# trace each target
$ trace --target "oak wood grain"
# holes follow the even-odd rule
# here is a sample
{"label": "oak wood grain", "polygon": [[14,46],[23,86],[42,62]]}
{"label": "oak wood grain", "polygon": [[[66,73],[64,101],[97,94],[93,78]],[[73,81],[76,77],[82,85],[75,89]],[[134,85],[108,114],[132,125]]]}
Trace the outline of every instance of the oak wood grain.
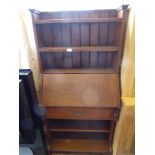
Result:
{"label": "oak wood grain", "polygon": [[63,139],[57,140],[59,139],[54,139],[52,142],[52,150],[50,151],[55,152],[65,152],[78,153],[82,152],[80,153],[103,153],[110,152],[109,146],[107,142],[108,141],[100,140],[72,140],[68,139],[64,140]]}
{"label": "oak wood grain", "polygon": [[85,69],[87,68],[79,69],[81,68],[77,68],[75,69],[45,69],[44,72],[46,74],[68,74],[73,73],[71,74],[75,73],[73,74],[80,74],[78,73],[83,74],[91,74],[89,73],[94,74],[99,74],[103,73],[106,74],[119,73],[117,72],[116,72],[112,69],[100,69],[102,68],[98,69],[90,69],[92,68],[88,69],[90,68]]}
{"label": "oak wood grain", "polygon": [[78,120],[76,119],[83,120],[116,120],[118,117],[118,110],[110,109],[98,108],[78,107],[62,107],[58,106],[60,107],[51,107],[53,108],[48,107],[46,108],[46,112],[44,117],[48,119],[65,119]]}
{"label": "oak wood grain", "polygon": [[62,23],[66,23],[64,24],[69,23],[95,23],[110,22],[122,22],[122,18],[82,18],[76,19],[78,18],[67,19],[67,18],[65,19],[55,19],[43,20],[39,20],[35,21],[35,24],[47,24]]}
{"label": "oak wood grain", "polygon": [[39,48],[39,52],[63,52],[61,51],[67,52],[68,47],[70,49],[72,49],[72,52],[85,52],[89,51],[93,52],[98,51],[115,52],[119,51],[118,50],[118,47],[116,46],[90,46],[74,47],[69,46],[67,47],[45,47]]}
{"label": "oak wood grain", "polygon": [[82,107],[117,107],[119,104],[119,98],[118,94],[119,90],[119,84],[118,75],[116,74],[44,74],[43,77],[42,101],[43,106],[51,106]]}

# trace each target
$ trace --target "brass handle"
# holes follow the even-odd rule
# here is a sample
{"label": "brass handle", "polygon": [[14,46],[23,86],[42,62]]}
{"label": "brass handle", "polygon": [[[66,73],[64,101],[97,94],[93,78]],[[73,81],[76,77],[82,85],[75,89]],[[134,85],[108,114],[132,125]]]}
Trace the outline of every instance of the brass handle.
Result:
{"label": "brass handle", "polygon": [[82,111],[79,111],[75,112],[75,115],[76,117],[80,117],[84,116],[85,112],[84,114],[84,111],[80,110]]}

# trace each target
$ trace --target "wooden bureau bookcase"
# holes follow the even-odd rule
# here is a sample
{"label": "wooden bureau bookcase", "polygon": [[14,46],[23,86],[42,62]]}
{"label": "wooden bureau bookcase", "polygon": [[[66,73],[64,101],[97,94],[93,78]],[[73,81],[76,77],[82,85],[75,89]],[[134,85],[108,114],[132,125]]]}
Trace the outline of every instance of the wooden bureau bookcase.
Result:
{"label": "wooden bureau bookcase", "polygon": [[40,106],[45,107],[44,122],[44,129],[46,133],[46,137],[48,152],[49,154],[56,153],[81,153],[85,154],[90,153],[112,154],[112,142],[115,124],[119,116],[120,104],[120,99],[119,76],[125,31],[128,13],[128,6],[124,5],[117,9],[102,10],[76,11],[52,12],[40,12],[35,10],[31,10],[34,31],[37,50],[41,75],[42,73],[41,100]]}

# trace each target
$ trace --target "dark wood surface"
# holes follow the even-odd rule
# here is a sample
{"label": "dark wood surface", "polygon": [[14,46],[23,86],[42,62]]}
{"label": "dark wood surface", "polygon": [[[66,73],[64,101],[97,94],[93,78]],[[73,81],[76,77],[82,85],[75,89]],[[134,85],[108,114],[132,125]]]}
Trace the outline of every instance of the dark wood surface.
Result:
{"label": "dark wood surface", "polygon": [[60,131],[62,132],[58,131],[49,131],[50,135],[51,141],[54,139],[69,139],[73,140],[71,139],[78,140],[76,139],[81,140],[107,140],[108,142],[109,134],[110,133],[106,133],[104,132],[105,133],[97,132],[77,132],[71,131],[73,132],[69,132],[63,131],[65,132]]}
{"label": "dark wood surface", "polygon": [[[42,79],[41,104],[39,104],[45,108],[45,116],[44,114],[46,135],[48,143],[47,143],[49,152],[56,153],[99,153],[112,154],[112,142],[116,121],[119,115],[120,102],[119,74],[121,62],[121,57],[123,54],[123,46],[125,33],[125,29],[128,15],[127,6],[124,6],[119,9],[78,11],[46,12],[40,12],[31,10],[35,37],[41,73],[43,74]],[[89,124],[88,121],[94,121],[99,124]],[[103,121],[104,126],[103,127],[99,121]],[[78,125],[77,121],[81,122]],[[54,122],[51,124],[48,122]]]}
{"label": "dark wood surface", "polygon": [[119,90],[119,82],[118,75],[116,74],[45,74],[43,75],[42,92],[42,105],[45,106],[58,107],[56,106],[75,107],[119,107],[119,98],[118,94]]}
{"label": "dark wood surface", "polygon": [[51,146],[52,144],[52,150],[50,151],[57,153],[55,152],[59,153],[58,152],[60,153],[63,152],[70,153],[68,152],[73,153],[104,153],[102,152],[106,153],[110,152],[109,145],[107,141],[101,140],[78,140],[62,139],[53,139]]}
{"label": "dark wood surface", "polygon": [[108,74],[117,73],[119,72],[114,72],[114,70],[112,69],[97,69],[85,68],[83,69],[77,68],[73,69],[45,69],[44,72],[46,74],[71,74],[69,73],[74,74],[102,74],[100,73]]}
{"label": "dark wood surface", "polygon": [[116,46],[89,46],[83,47],[85,46],[81,47],[73,47],[67,46],[69,47],[45,47],[39,48],[39,52],[63,52],[61,51],[65,52],[69,52],[66,50],[71,50],[71,52],[89,52],[87,51],[94,52],[99,51],[103,52],[101,51],[112,52],[118,52],[118,47]]}
{"label": "dark wood surface", "polygon": [[55,19],[43,20],[39,20],[35,21],[35,24],[46,24],[61,23],[65,24],[72,23],[95,23],[110,22],[121,22],[122,20],[122,18],[81,18],[77,19],[79,18],[74,18],[70,19],[64,18],[66,19]]}
{"label": "dark wood surface", "polygon": [[[41,73],[45,73],[46,69],[59,68],[81,68],[90,67],[109,69],[113,69],[115,73],[118,73],[120,68],[121,59],[123,43],[123,40],[125,32],[126,20],[128,15],[127,10],[127,6],[125,6],[120,9],[98,10],[76,11],[49,12],[42,12],[31,10],[33,19],[33,24],[38,55],[40,66]],[[73,47],[73,51],[79,52],[81,53],[66,53],[66,47]],[[52,55],[46,52],[59,52],[53,55]],[[109,51],[119,51],[114,53],[113,52],[109,53]],[[88,47],[82,47],[86,45]],[[93,51],[95,53],[90,53]]]}
{"label": "dark wood surface", "polygon": [[[120,25],[122,24],[114,23],[85,23],[78,23],[74,24],[60,24],[42,25],[38,25],[36,26],[39,42],[39,47],[66,47],[71,46],[71,42],[74,46],[80,47],[78,46],[99,46],[97,45],[104,46],[102,45],[108,46],[108,41],[105,45],[104,39],[109,40],[109,44],[112,46],[115,46],[115,42],[114,41],[115,37],[116,37],[121,35],[121,31],[118,35],[116,32],[120,29]],[[76,33],[78,33],[76,40],[76,45],[75,42],[75,37],[72,36]],[[57,44],[55,44],[55,39],[58,41],[59,41],[59,45]],[[56,28],[59,29],[59,33],[57,33]],[[106,30],[107,32],[107,34],[105,35],[101,35],[105,33]],[[73,27],[76,28],[73,32]],[[105,26],[109,27],[108,28],[107,30]],[[56,34],[58,35],[56,39]],[[46,35],[47,33],[47,37],[45,37]],[[101,29],[100,27],[101,25]]]}
{"label": "dark wood surface", "polygon": [[[37,15],[38,17],[34,19],[34,29],[36,33],[38,51],[42,73],[45,73],[46,69],[59,68],[80,68],[82,69],[87,67],[94,68],[98,68],[111,69],[116,68],[118,73],[118,68],[119,66],[118,61],[118,57],[112,55],[120,55],[119,49],[119,45],[115,46],[115,41],[114,41],[116,37],[121,35],[121,33],[117,33],[120,26],[114,26],[124,20],[121,17],[117,18],[116,10],[110,10],[106,11],[102,11],[92,11],[76,12],[46,13],[41,13]],[[67,47],[72,49],[73,52],[67,52]],[[46,52],[51,52],[55,54],[52,54]],[[107,53],[111,51],[112,53]],[[118,52],[114,54],[113,52]],[[115,65],[112,64],[115,62]],[[74,53],[79,52],[81,53]]]}
{"label": "dark wood surface", "polygon": [[58,106],[60,107],[56,107],[48,108],[50,107],[45,108],[47,109],[45,116],[45,118],[50,119],[70,119],[89,120],[116,120],[117,118],[117,110],[111,109],[99,108],[95,108],[97,107],[91,108],[82,106],[77,108],[78,107],[70,107],[72,108],[65,106],[67,107]]}
{"label": "dark wood surface", "polygon": [[[48,71],[52,70],[53,74],[55,70],[59,70],[63,72],[61,73],[72,73],[71,71],[75,72],[76,71],[80,73],[89,73],[86,71],[90,71],[90,73],[109,73],[110,70],[112,74],[117,72],[111,67],[113,63],[113,58],[109,61],[108,62],[109,65],[107,65],[107,63],[105,59],[100,60],[100,65],[99,62],[99,56],[98,52],[77,52],[71,52],[73,53],[67,52],[63,52],[63,60],[60,56],[62,53],[60,52],[52,52],[48,53],[46,52],[42,52],[41,55],[42,61],[44,65],[43,68],[43,72],[46,73],[48,69]],[[82,56],[77,60],[75,60],[75,54],[78,54],[78,56]],[[85,62],[85,60],[83,56],[88,56]],[[102,54],[106,54],[108,52],[101,52]],[[112,52],[112,57],[114,54],[114,56],[118,54],[116,54]],[[95,58],[92,57],[96,56],[95,57]],[[83,63],[84,61],[85,63]],[[86,55],[87,54],[89,55]],[[94,71],[96,72],[93,72]]]}
{"label": "dark wood surface", "polygon": [[48,130],[50,131],[67,132],[92,132],[109,133],[110,131],[110,123],[109,121],[105,121],[101,120],[102,121],[97,120],[93,121],[94,120],[86,120],[88,121],[82,120],[70,120],[59,119],[55,120],[48,120]]}

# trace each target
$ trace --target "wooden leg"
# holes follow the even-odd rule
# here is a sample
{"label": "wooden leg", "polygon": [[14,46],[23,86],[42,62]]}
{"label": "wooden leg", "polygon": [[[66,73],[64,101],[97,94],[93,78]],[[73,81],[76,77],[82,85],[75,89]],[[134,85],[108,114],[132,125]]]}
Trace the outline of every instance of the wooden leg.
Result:
{"label": "wooden leg", "polygon": [[110,132],[109,139],[110,151],[112,151],[112,145],[114,132],[115,126],[116,125],[116,121],[111,121]]}
{"label": "wooden leg", "polygon": [[48,129],[47,131],[48,127],[48,124],[46,119],[44,119],[44,129],[46,140],[47,147],[46,145],[47,149],[48,155],[51,155],[51,144],[50,146],[51,142],[50,135]]}

